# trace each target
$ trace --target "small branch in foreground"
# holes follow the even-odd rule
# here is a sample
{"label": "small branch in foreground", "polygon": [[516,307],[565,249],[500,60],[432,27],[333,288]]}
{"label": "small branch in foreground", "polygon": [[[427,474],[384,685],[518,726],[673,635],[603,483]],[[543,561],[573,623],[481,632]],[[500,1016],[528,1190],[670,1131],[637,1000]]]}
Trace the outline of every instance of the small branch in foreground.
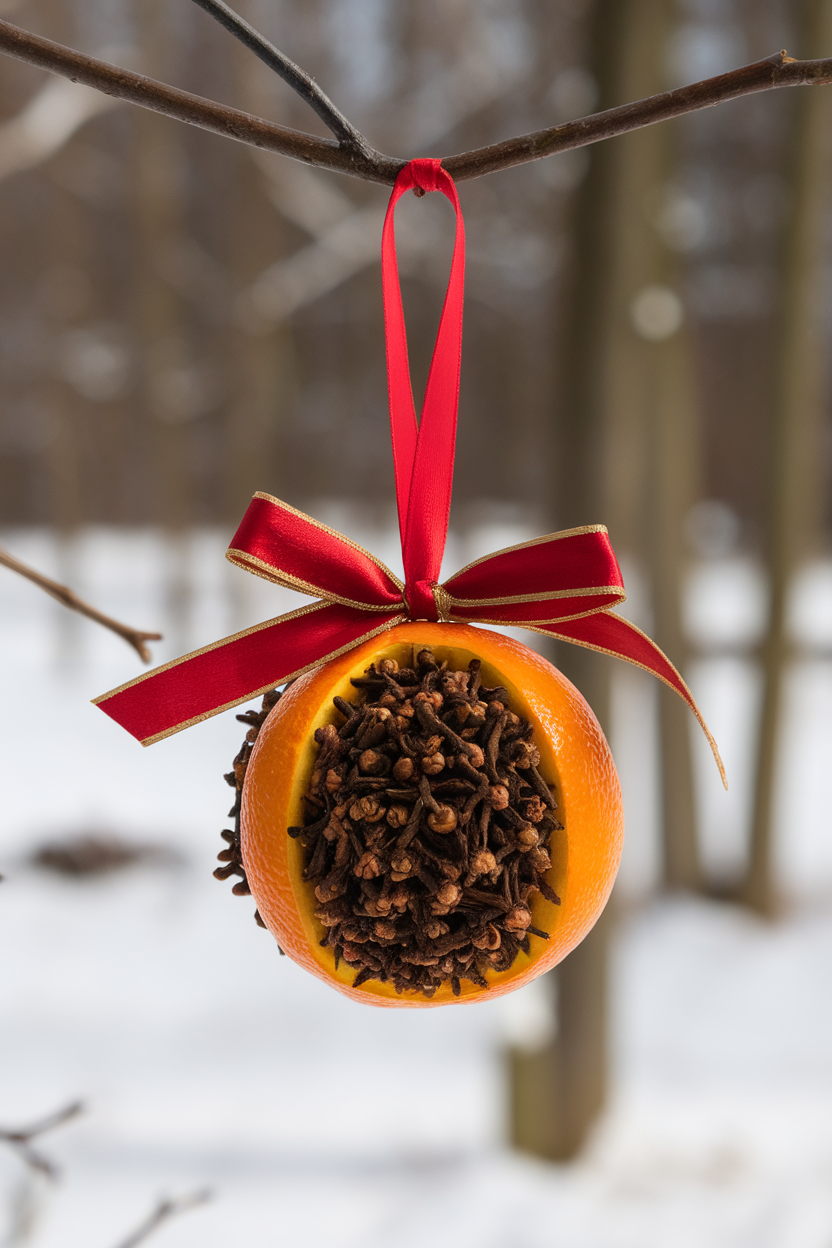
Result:
{"label": "small branch in foreground", "polygon": [[136,1229],[117,1245],[117,1248],[133,1248],[142,1243],[165,1223],[175,1217],[203,1205],[213,1198],[210,1190],[204,1189],[180,1197],[161,1200],[156,1207]]}
{"label": "small branch in foreground", "polygon": [[281,52],[222,0],[193,0],[196,4],[217,21],[248,48],[265,64],[276,73],[313,109],[342,145],[349,147],[367,158],[379,155],[361,134],[337,108],[312,77]]}
{"label": "small branch in foreground", "polygon": [[[0,52],[180,121],[316,166],[346,173],[368,181],[391,185],[406,161],[299,132],[87,56],[0,20]],[[706,80],[557,126],[442,159],[443,166],[457,182],[604,140],[753,93],[782,87],[832,84],[832,59],[799,61],[782,53]]]}
{"label": "small branch in foreground", "polygon": [[147,641],[161,640],[162,634],[155,632],[146,632],[134,629],[104,614],[82,600],[69,588],[44,576],[14,557],[4,550],[0,549],[0,564],[19,574],[38,586],[69,609],[74,610],[119,635],[133,647],[145,663],[150,662],[152,656],[146,644]]}
{"label": "small branch in foreground", "polygon": [[0,20],[0,50],[18,59],[92,87],[112,97],[122,99],[169,117],[254,146],[288,155],[305,163],[348,173],[368,180],[392,184],[405,162],[375,154],[371,159],[345,145],[273,123],[88,56]]}
{"label": "small branch in foreground", "polygon": [[47,1158],[32,1146],[32,1141],[47,1132],[75,1118],[83,1112],[84,1106],[82,1102],[74,1102],[30,1126],[14,1130],[0,1127],[0,1141],[10,1146],[30,1169],[53,1181],[58,1177],[59,1172],[56,1166]]}

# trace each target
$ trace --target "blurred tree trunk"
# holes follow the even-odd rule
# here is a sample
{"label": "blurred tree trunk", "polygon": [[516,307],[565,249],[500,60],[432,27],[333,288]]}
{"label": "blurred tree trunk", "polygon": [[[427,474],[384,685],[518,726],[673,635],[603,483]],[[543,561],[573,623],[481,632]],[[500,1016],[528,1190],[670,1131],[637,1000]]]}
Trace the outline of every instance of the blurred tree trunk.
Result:
{"label": "blurred tree trunk", "polygon": [[[82,588],[77,566],[78,532],[83,522],[91,520],[91,500],[84,497],[82,433],[89,407],[65,377],[70,327],[79,319],[89,320],[93,313],[90,284],[86,276],[89,270],[88,234],[89,209],[53,176],[50,180],[49,226],[40,297],[42,315],[45,311],[53,341],[53,366],[43,385],[42,401],[55,430],[46,452],[53,522],[55,530],[58,580]],[[62,611],[55,617],[58,631],[58,654],[62,660],[74,657],[82,631],[79,617],[72,611]],[[46,7],[46,16],[71,44],[75,33],[72,12],[53,0]]]}
{"label": "blurred tree trunk", "polygon": [[[684,327],[673,328],[674,305],[666,302],[666,324],[655,327],[655,338],[644,340],[646,442],[645,463],[648,475],[645,492],[645,552],[649,576],[653,617],[652,636],[684,676],[689,658],[689,648],[683,627],[682,608],[687,559],[684,541],[684,521],[696,498],[700,481],[700,460],[695,392],[689,337]],[[691,729],[700,730],[678,694],[659,684],[659,747],[661,762],[661,816],[664,888],[698,890],[703,883],[697,832]],[[657,244],[654,259],[670,278],[666,252]],[[676,292],[669,286],[654,288],[657,301],[661,290],[667,300]]]}
{"label": "blurred tree trunk", "polygon": [[[280,484],[275,478],[281,395],[286,386],[284,376],[290,367],[291,343],[289,327],[287,325],[224,323],[221,331],[230,337],[233,367],[232,380],[233,390],[227,418],[223,513],[229,524],[236,527],[255,490],[280,493]],[[275,258],[275,236],[281,233],[281,221],[275,209],[267,202],[263,187],[264,179],[248,152],[242,152],[234,190],[231,264],[234,291],[244,290]]]}
{"label": "blurred tree trunk", "polygon": [[[651,635],[683,671],[688,653],[681,618],[684,569],[683,523],[699,487],[699,459],[690,342],[681,319],[681,303],[674,289],[676,262],[655,224],[663,209],[672,172],[676,129],[664,126],[647,129],[596,150],[579,209],[577,268],[578,291],[564,401],[568,440],[564,450],[569,486],[565,502],[565,522],[570,525],[604,520],[619,552],[636,555],[647,579],[652,612]],[[678,697],[662,687],[659,694],[662,807],[663,882],[667,888],[699,888],[702,877],[697,843],[689,712]],[[663,90],[665,51],[675,12],[670,0],[635,0],[615,6],[602,25],[614,59],[605,73],[613,89],[601,90],[604,98],[616,103]],[[610,660],[570,650],[563,661],[605,725],[608,721]],[[611,34],[619,21],[619,39]]]}
{"label": "blurred tree trunk", "polygon": [[[135,113],[136,143],[134,200],[138,229],[137,320],[141,362],[139,394],[157,495],[154,511],[166,531],[171,557],[167,573],[166,596],[170,622],[165,631],[176,650],[185,648],[185,625],[189,604],[187,529],[194,516],[192,481],[188,463],[189,439],[188,380],[191,361],[187,311],[168,274],[184,244],[182,188],[183,184],[180,131],[175,122],[141,109]],[[174,80],[172,45],[175,39],[162,0],[142,0],[137,9],[143,62],[149,74],[165,81]]]}
{"label": "blurred tree trunk", "polygon": [[[643,529],[646,449],[656,438],[654,413],[662,415],[667,368],[661,369],[661,385],[649,379],[657,367],[655,343],[640,344],[633,333],[629,311],[640,286],[656,278],[655,244],[644,216],[651,192],[656,193],[666,160],[667,133],[657,127],[592,149],[588,174],[575,200],[574,255],[562,383],[562,467],[558,472],[557,525],[564,527],[607,521],[614,542],[623,550],[638,550]],[[610,906],[601,921],[551,978],[558,1000],[558,1024],[555,1039],[537,1052],[516,1051],[511,1056],[513,1142],[516,1146],[554,1160],[569,1159],[579,1150],[604,1103],[607,1080],[607,962],[613,920]],[[674,15],[671,0],[597,0],[592,14],[590,67],[599,86],[599,109],[663,89],[664,48]],[[558,663],[589,700],[603,727],[609,727],[611,669],[609,658],[566,645],[559,648]],[[695,860],[693,821],[680,818],[673,825],[674,838],[687,838],[686,858]],[[663,521],[669,493],[654,495],[655,525]],[[667,562],[664,548],[647,556],[653,570]],[[660,438],[659,460],[649,467],[660,472],[668,449]],[[682,770],[686,755],[673,754],[674,766]],[[685,855],[668,855],[674,870]],[[679,784],[665,786],[674,797],[680,797]],[[679,603],[670,591],[666,603]],[[685,871],[696,875],[688,860]]]}
{"label": "blurred tree trunk", "polygon": [[[252,322],[228,309],[233,325],[222,324],[222,332],[231,336],[235,368],[227,428],[225,507],[229,523],[237,524],[256,489],[279,493],[279,487],[273,479],[283,357],[288,353],[290,332],[285,323]],[[267,197],[265,173],[258,167],[258,160],[270,157],[242,149],[231,201],[233,226],[230,232],[229,262],[235,291],[245,291],[277,257],[279,240],[284,232],[280,214]],[[231,51],[244,107],[256,115],[265,116],[273,109],[272,73],[253,59],[249,51],[236,43]],[[250,3],[236,8],[256,25],[257,15]]]}
{"label": "blurred tree trunk", "polygon": [[[651,618],[643,622],[656,642],[684,674],[689,654],[682,618],[685,570],[684,520],[700,489],[700,454],[691,344],[677,291],[678,263],[658,225],[668,214],[678,137],[676,125],[654,126],[624,139],[620,146],[615,184],[616,209],[610,223],[614,251],[609,278],[611,313],[604,359],[598,362],[605,384],[601,413],[606,435],[601,453],[605,479],[597,514],[608,524],[614,543],[623,554],[635,554],[647,582]],[[702,876],[697,837],[690,712],[675,692],[657,684],[661,796],[660,815],[663,886],[671,890],[701,888]],[[626,99],[664,90],[665,51],[673,23],[674,6],[664,0],[641,0],[633,19],[633,34],[626,46]]]}
{"label": "blurred tree trunk", "polygon": [[83,417],[82,400],[61,374],[66,363],[66,335],[78,311],[89,317],[88,294],[82,283],[88,268],[84,234],[83,212],[71,193],[56,183],[50,186],[51,225],[46,269],[43,275],[44,295],[55,339],[55,365],[53,374],[46,382],[44,400],[55,423],[55,435],[48,449],[54,522],[58,533],[64,537],[75,533],[84,520],[90,518],[82,497],[81,456],[79,425]]}
{"label": "blurred tree trunk", "polygon": [[[232,534],[256,490],[286,496],[279,455],[281,410],[293,371],[292,328],[285,322],[276,325],[239,314],[239,296],[275,261],[284,227],[280,214],[267,197],[266,177],[257,160],[281,161],[282,157],[239,149],[237,173],[231,192],[230,211],[232,223],[227,260],[231,277],[232,303],[218,330],[230,347],[232,393],[224,429],[225,441],[222,518]],[[236,43],[231,51],[243,106],[256,115],[269,116],[274,110],[271,72],[254,60],[249,51]],[[230,567],[228,581],[234,629],[250,624],[249,597],[252,587],[248,579]],[[255,27],[260,19],[254,4],[235,6]],[[217,341],[217,352],[223,353],[225,341]]]}
{"label": "blurred tree trunk", "polygon": [[[779,333],[768,441],[768,499],[766,555],[770,589],[770,616],[763,651],[763,697],[757,753],[749,871],[739,894],[746,904],[763,915],[776,915],[779,899],[773,871],[773,844],[779,746],[789,654],[787,618],[788,594],[800,562],[808,553],[810,534],[818,524],[820,452],[826,346],[822,310],[832,159],[832,97],[826,91],[797,94],[792,154],[790,214],[784,241]],[[801,57],[821,56],[832,43],[832,4],[827,0],[805,0],[801,10]]]}
{"label": "blurred tree trunk", "polygon": [[588,936],[544,981],[550,990],[556,1022],[552,1039],[537,1048],[515,1047],[508,1052],[510,1091],[509,1128],[511,1141],[515,1148],[552,1161],[565,1161],[577,1156],[586,1141],[588,1132],[604,1105],[607,1093],[608,1041],[609,944],[615,916],[609,904]]}

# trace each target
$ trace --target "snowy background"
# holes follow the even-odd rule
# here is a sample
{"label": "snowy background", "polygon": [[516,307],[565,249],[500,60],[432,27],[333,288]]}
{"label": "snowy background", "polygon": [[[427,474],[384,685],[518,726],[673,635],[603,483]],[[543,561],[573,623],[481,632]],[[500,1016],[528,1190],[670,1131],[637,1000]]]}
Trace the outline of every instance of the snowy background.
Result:
{"label": "snowy background", "polygon": [[[612,1100],[584,1158],[571,1166],[551,1167],[506,1151],[502,1053],[507,1043],[533,1043],[540,1035],[543,1002],[535,985],[501,1001],[462,1010],[375,1011],[353,1004],[294,967],[252,921],[253,904],[211,878],[231,793],[221,779],[243,735],[231,712],[143,751],[88,700],[138,673],[138,662],[124,643],[65,611],[12,573],[1,573],[4,792],[0,820],[0,1126],[22,1125],[80,1096],[87,1113],[41,1142],[63,1171],[57,1186],[32,1178],[9,1150],[0,1150],[0,1242],[39,1248],[114,1248],[161,1196],[211,1187],[214,1200],[160,1230],[159,1248],[326,1248],[393,1244],[404,1248],[832,1248],[832,823],[827,795],[832,741],[832,563],[808,566],[793,590],[795,656],[781,766],[778,865],[787,912],[777,926],[701,899],[655,900],[656,832],[654,688],[642,674],[617,664],[612,741],[626,790],[628,843],[617,897],[621,916],[614,954],[614,1075]],[[0,544],[126,622],[166,633],[153,648],[156,663],[301,602],[224,562],[225,532],[188,533],[177,547],[151,531],[90,530],[63,544],[43,530],[0,533]],[[753,662],[742,651],[755,643],[764,622],[765,588],[753,562],[734,556],[701,562],[691,574],[687,623],[700,654],[690,680],[723,751],[732,789],[724,796],[704,742],[699,753],[703,844],[711,872],[726,874],[741,861],[748,812],[749,738],[759,692]],[[175,850],[174,856],[97,880],[70,881],[35,870],[29,858],[36,845],[82,833],[109,835]],[[449,543],[448,568],[533,533],[503,524],[470,531]],[[354,536],[395,567],[394,539],[331,506],[314,514]],[[636,619],[650,623],[638,601],[638,569],[625,569]]]}

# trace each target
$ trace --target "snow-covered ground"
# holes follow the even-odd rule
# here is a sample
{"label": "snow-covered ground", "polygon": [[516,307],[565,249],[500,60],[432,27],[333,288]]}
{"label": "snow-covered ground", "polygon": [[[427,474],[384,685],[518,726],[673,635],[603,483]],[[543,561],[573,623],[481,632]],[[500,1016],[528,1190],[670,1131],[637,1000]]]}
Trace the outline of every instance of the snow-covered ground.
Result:
{"label": "snow-covered ground", "polygon": [[[215,1199],[158,1232],[159,1247],[375,1248],[790,1248],[832,1246],[832,827],[826,793],[832,731],[832,661],[816,655],[794,666],[783,752],[779,860],[791,910],[773,927],[734,910],[699,901],[653,902],[626,910],[615,949],[614,1088],[610,1106],[584,1159],[569,1167],[547,1167],[505,1151],[500,1049],[540,1017],[535,987],[471,1010],[375,1011],[353,1004],[296,969],[252,922],[253,905],[211,878],[230,794],[221,777],[240,741],[240,726],[227,714],[143,751],[88,701],[139,672],[125,643],[62,610],[30,585],[1,570],[4,785],[0,845],[0,1126],[22,1124],[80,1095],[88,1113],[41,1144],[64,1170],[57,1187],[31,1179],[8,1150],[0,1152],[0,1217],[30,1224],[34,1248],[114,1248],[160,1195],[212,1187]],[[0,545],[63,580],[121,619],[168,634],[154,649],[155,662],[297,605],[299,600],[223,562],[226,533],[194,533],[171,552],[154,533],[91,532],[62,551],[45,532],[0,533]],[[703,840],[713,867],[730,868],[740,854],[747,807],[748,731],[758,691],[752,666],[735,657],[701,660],[692,678],[735,783],[724,798],[702,754]],[[652,692],[649,680],[619,664],[614,737],[627,797],[629,845],[622,880],[625,901],[647,897],[656,863]],[[26,854],[45,839],[95,830],[173,847],[182,859],[82,883],[53,879],[29,866]],[[710,645],[750,641],[760,626],[765,597],[752,564],[727,559],[699,567],[691,587],[691,630]],[[832,567],[817,563],[795,587],[795,637],[828,652],[832,635]],[[529,535],[502,525],[451,543],[450,566]],[[335,511],[324,516],[395,565],[395,536],[368,532]],[[180,568],[190,588],[174,611]]]}

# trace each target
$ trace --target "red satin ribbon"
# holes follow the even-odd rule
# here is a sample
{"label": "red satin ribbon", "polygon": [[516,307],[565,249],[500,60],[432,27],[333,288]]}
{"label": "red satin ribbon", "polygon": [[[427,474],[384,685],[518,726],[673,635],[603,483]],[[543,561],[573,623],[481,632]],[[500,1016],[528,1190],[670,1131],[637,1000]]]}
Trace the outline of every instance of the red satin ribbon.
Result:
{"label": "red satin ribbon", "polygon": [[[643,632],[609,609],[625,600],[622,576],[604,526],[590,526],[547,535],[477,560],[440,585],[438,577],[446,540],[451,496],[459,386],[464,274],[464,229],[455,185],[438,160],[413,160],[401,171],[393,190],[382,234],[382,268],[391,430],[405,583],[357,544],[268,494],[256,493],[226,554],[231,562],[273,582],[316,597],[317,602],[224,639],[163,666],[96,699],[96,704],[146,746],[285,682],[407,619],[516,625],[622,658],[655,674],[685,699],[706,733],[724,781],[724,772],[717,747],[686,684],[667,658]],[[418,426],[413,400],[395,248],[394,209],[399,197],[410,188],[444,193],[456,210],[456,238],[448,288]]]}
{"label": "red satin ribbon", "polygon": [[[391,436],[405,580],[405,594],[412,618],[438,619],[433,590],[438,580],[447,534],[452,488],[461,362],[465,251],[464,225],[455,185],[438,160],[411,161],[397,178],[387,211],[382,234],[382,271]],[[426,388],[420,422],[417,426],[412,390],[395,244],[394,211],[399,198],[409,189],[442,192],[451,201],[456,213],[456,233],[450,276]]]}

